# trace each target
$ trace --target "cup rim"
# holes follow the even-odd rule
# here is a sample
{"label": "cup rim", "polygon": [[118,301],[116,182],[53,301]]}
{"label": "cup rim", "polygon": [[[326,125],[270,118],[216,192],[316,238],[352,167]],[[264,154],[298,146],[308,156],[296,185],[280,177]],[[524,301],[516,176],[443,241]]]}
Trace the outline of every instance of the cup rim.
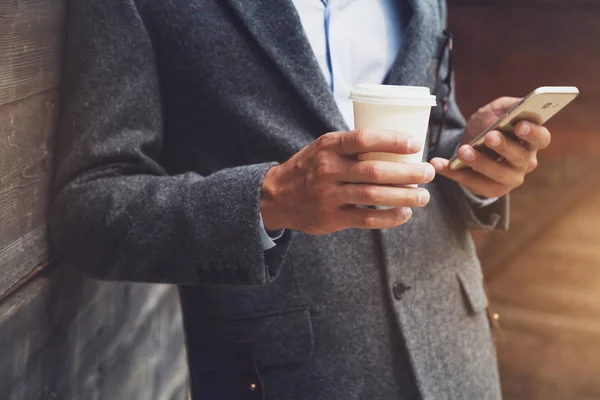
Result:
{"label": "cup rim", "polygon": [[429,87],[417,86],[384,85],[368,84],[358,84],[352,90],[349,97],[352,101],[356,102],[387,105],[416,106],[423,107],[432,107],[437,105],[436,97],[430,94]]}

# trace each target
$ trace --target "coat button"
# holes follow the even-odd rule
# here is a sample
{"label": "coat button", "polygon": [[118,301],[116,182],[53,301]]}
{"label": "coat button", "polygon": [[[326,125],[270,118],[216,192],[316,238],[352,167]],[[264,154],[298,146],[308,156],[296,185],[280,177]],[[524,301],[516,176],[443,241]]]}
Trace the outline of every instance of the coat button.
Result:
{"label": "coat button", "polygon": [[396,300],[401,300],[404,296],[407,291],[411,289],[410,287],[401,282],[398,282],[393,285],[392,291],[394,296]]}

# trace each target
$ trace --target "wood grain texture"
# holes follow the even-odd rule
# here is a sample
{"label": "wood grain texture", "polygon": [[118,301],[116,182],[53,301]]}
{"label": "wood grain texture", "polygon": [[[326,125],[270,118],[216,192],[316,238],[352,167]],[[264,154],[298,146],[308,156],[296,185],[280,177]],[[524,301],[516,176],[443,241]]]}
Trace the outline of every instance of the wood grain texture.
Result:
{"label": "wood grain texture", "polygon": [[558,6],[535,7],[525,1],[510,6],[498,5],[457,5],[449,7],[449,26],[455,36],[456,89],[458,100],[464,113],[469,115],[479,107],[495,98],[506,95],[524,96],[536,87],[552,85],[572,85],[580,87],[581,95],[576,101],[547,124],[556,135],[587,134],[598,134],[600,130],[597,121],[597,111],[600,107],[600,80],[598,74],[600,67],[600,50],[597,39],[600,34],[600,6],[595,9],[580,7],[569,1],[564,1]]}
{"label": "wood grain texture", "polygon": [[102,282],[87,280],[76,271],[64,265],[49,269],[0,305],[0,398],[4,400],[43,399],[87,399],[108,400],[121,399],[144,400],[151,399],[184,400],[187,395],[187,371],[180,311],[176,289],[170,286]]}
{"label": "wood grain texture", "polygon": [[499,6],[507,8],[517,6],[540,7],[568,7],[570,6],[600,8],[600,3],[596,0],[484,0],[486,1],[478,0],[447,0],[447,2],[450,6],[467,5],[497,7]]}
{"label": "wood grain texture", "polygon": [[53,146],[53,132],[56,127],[59,91],[53,90],[23,100],[0,107],[0,222],[0,295],[8,289],[37,265],[45,261],[48,256],[45,222],[45,213],[48,190],[51,182],[51,158]]}
{"label": "wood grain texture", "polygon": [[592,191],[600,187],[600,161],[595,162],[579,158],[571,158],[563,160],[542,160],[537,170],[528,177],[527,184],[512,193],[511,228],[509,232],[490,232],[481,234],[477,237],[478,241],[478,251],[485,269],[487,280],[492,279],[504,269],[507,263],[520,256],[522,252],[529,251],[529,246],[538,239],[540,235],[559,221],[561,217],[575,207]]}
{"label": "wood grain texture", "polygon": [[535,240],[526,251],[510,262],[489,284],[490,294],[495,308],[500,314],[503,328],[508,339],[505,343],[499,343],[499,355],[505,398],[534,400],[591,399],[600,399],[600,384],[596,378],[600,367],[600,251],[597,246],[600,235],[600,185],[589,191],[580,202]]}
{"label": "wood grain texture", "polygon": [[58,87],[60,82],[64,25],[66,5],[66,0],[0,0],[0,105],[10,103]]}

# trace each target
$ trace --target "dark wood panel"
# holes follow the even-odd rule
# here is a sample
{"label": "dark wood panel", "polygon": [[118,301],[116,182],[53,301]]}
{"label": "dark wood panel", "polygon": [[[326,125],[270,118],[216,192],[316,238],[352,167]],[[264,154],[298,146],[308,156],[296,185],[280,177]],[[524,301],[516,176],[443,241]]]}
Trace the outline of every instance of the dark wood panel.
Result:
{"label": "dark wood panel", "polygon": [[42,399],[163,399],[182,400],[186,398],[187,386],[186,363],[180,312],[176,289],[170,286],[103,282],[87,280],[72,268],[62,265],[51,268],[0,304],[0,398],[5,400]]}
{"label": "dark wood panel", "polygon": [[528,249],[510,262],[489,284],[490,294],[495,310],[499,312],[507,341],[497,344],[505,398],[512,399],[541,399],[548,400],[571,399],[600,399],[600,384],[597,379],[597,372],[600,368],[600,285],[600,251],[597,245],[600,234],[600,186],[590,189],[580,202],[535,240]]}
{"label": "dark wood panel", "polygon": [[63,43],[63,27],[65,16],[66,0],[0,0],[0,105],[12,102],[59,86],[61,67],[61,51]]}
{"label": "dark wood panel", "polygon": [[581,8],[600,8],[600,3],[596,0],[447,0],[447,2],[450,6],[463,5],[497,7],[501,6],[507,8],[516,6],[543,7],[571,7],[575,6]]}
{"label": "dark wood panel", "polygon": [[480,106],[497,97],[505,95],[523,96],[538,86],[553,85],[574,85],[579,87],[582,93],[576,102],[552,120],[548,125],[558,134],[569,134],[573,132],[599,132],[596,114],[600,106],[600,50],[597,39],[600,35],[600,9],[586,10],[573,5],[568,7],[532,7],[520,2],[509,7],[505,6],[457,5],[450,7],[449,24],[455,35],[455,60],[457,71],[457,92],[458,100],[465,114],[470,114]]}
{"label": "dark wood panel", "polygon": [[542,160],[538,169],[527,178],[527,183],[522,187],[514,191],[511,198],[511,228],[509,232],[491,232],[476,234],[478,248],[488,279],[492,279],[505,268],[506,264],[516,257],[522,252],[531,250],[529,246],[535,241],[539,240],[539,236],[554,225],[562,216],[576,206],[592,191],[600,187],[600,176],[597,172],[600,168],[600,161],[590,161],[576,157],[566,160]]}
{"label": "dark wood panel", "polygon": [[55,128],[58,112],[58,91],[54,90],[0,107],[0,288],[0,296],[21,278],[48,257],[45,227],[45,213],[47,194],[51,178],[51,155],[53,147],[52,135]]}
{"label": "dark wood panel", "polygon": [[[555,326],[544,325],[545,333],[540,329],[533,331],[529,329],[523,330],[506,322],[510,327],[506,329],[507,342],[498,344],[500,369],[504,398],[512,400],[590,400],[600,398],[600,388],[596,383],[598,370],[600,366],[598,355],[600,351],[600,343],[596,340],[590,340],[593,336],[584,334],[573,334],[569,338],[563,337],[563,332]],[[547,316],[541,315],[542,320],[547,320]],[[515,359],[521,360],[519,364],[515,363]],[[539,318],[533,321],[540,322]]]}

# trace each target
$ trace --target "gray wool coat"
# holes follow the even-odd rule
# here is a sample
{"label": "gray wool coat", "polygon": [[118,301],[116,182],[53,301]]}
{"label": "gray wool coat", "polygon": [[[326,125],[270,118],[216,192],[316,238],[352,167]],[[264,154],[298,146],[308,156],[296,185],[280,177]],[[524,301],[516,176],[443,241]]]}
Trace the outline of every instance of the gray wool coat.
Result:
{"label": "gray wool coat", "polygon": [[[491,229],[507,227],[507,198],[486,207],[469,203],[457,185],[440,177],[428,185],[433,200],[404,226],[387,230],[348,230],[318,237],[288,230],[275,249],[263,252],[259,234],[259,192],[264,173],[277,162],[282,162],[323,133],[347,129],[319,68],[290,0],[78,0],[70,2],[63,107],[57,143],[57,169],[49,222],[51,239],[58,252],[94,278],[179,284],[194,399],[296,399],[300,400],[407,399],[498,399],[500,395],[495,350],[484,310],[487,302],[482,283],[482,273],[467,228]],[[405,0],[401,6],[405,29],[402,48],[386,79],[388,84],[433,86],[438,44],[447,19],[444,0]],[[448,128],[435,155],[452,156],[458,144],[465,123],[452,99]],[[439,120],[439,111],[434,112],[432,124]]]}

